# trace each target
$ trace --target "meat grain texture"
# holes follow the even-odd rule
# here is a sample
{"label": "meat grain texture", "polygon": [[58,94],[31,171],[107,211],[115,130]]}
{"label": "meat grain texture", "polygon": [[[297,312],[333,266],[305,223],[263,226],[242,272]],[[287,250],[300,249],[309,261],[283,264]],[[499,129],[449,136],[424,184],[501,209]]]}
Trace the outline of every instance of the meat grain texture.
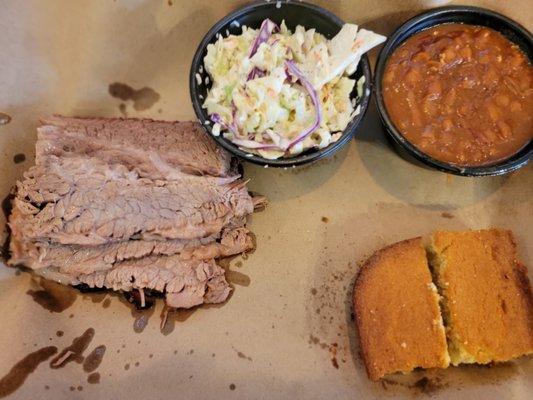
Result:
{"label": "meat grain texture", "polygon": [[246,227],[246,218],[265,202],[264,198],[250,196],[229,155],[215,144],[197,122],[170,122],[134,119],[69,118],[60,116],[53,116],[41,120],[36,147],[36,165],[25,172],[23,180],[18,182],[9,223],[11,234],[9,265],[25,265],[46,278],[72,285],[85,284],[91,287],[127,291],[148,289],[164,293],[169,307],[188,308],[204,303],[220,303],[227,298],[231,290],[216,259],[250,251],[254,246],[251,233]]}

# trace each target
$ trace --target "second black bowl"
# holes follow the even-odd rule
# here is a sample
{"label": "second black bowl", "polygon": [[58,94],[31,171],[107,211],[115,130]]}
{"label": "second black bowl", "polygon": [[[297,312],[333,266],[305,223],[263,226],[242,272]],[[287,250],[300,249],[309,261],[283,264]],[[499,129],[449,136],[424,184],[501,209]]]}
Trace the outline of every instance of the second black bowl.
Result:
{"label": "second black bowl", "polygon": [[[298,24],[308,29],[314,28],[329,39],[336,35],[344,24],[342,20],[330,12],[320,7],[302,2],[272,2],[253,3],[229,14],[211,28],[200,43],[193,60],[190,72],[190,93],[193,107],[198,119],[211,135],[211,123],[206,110],[202,107],[203,101],[206,97],[211,85],[206,79],[208,75],[203,66],[203,61],[207,51],[207,46],[217,40],[218,35],[227,36],[227,33],[239,35],[243,25],[258,29],[264,19],[268,18],[279,24],[284,20],[289,29],[294,30]],[[359,127],[367,109],[370,97],[372,77],[368,59],[365,54],[361,59],[357,70],[351,77],[356,80],[365,75],[362,97],[359,99],[360,113],[352,119],[342,134],[339,140],[322,149],[312,149],[296,156],[272,160],[244,151],[230,141],[221,136],[212,136],[216,142],[232,154],[244,160],[260,165],[276,167],[293,167],[309,163],[330,156],[346,144],[352,137]],[[351,98],[356,96],[355,89]],[[196,80],[199,73],[201,79]]]}
{"label": "second black bowl", "polygon": [[533,36],[529,31],[514,21],[498,13],[482,8],[466,6],[448,6],[434,9],[423,13],[409,20],[394,32],[380,52],[375,73],[375,88],[378,111],[383,124],[395,148],[399,154],[410,160],[441,171],[466,176],[475,176],[500,175],[510,172],[526,165],[533,155],[533,140],[517,153],[507,159],[492,165],[471,167],[456,165],[440,161],[425,154],[407,140],[395,126],[387,112],[384,102],[382,90],[382,81],[385,69],[389,56],[409,37],[427,28],[446,23],[462,23],[489,27],[501,33],[508,39],[519,46],[529,59],[533,61]]}

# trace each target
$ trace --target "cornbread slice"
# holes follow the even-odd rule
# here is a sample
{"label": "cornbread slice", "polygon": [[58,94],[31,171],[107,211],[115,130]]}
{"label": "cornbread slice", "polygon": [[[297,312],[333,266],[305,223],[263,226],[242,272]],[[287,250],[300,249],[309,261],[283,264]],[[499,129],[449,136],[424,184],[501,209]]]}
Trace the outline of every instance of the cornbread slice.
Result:
{"label": "cornbread slice", "polygon": [[377,380],[388,374],[398,372],[406,373],[418,367],[427,368],[446,368],[449,364],[445,332],[439,306],[439,296],[432,280],[421,238],[415,238],[391,245],[378,251],[363,265],[355,283],[353,298],[354,308],[364,362],[370,379]]}
{"label": "cornbread slice", "polygon": [[485,364],[495,361],[506,361],[524,355],[533,353],[533,299],[526,267],[517,260],[516,246],[512,233],[507,230],[492,229],[477,231],[455,232],[436,232],[432,238],[433,242],[430,248],[432,268],[443,299],[443,314],[447,329],[449,349],[452,364],[471,363]]}

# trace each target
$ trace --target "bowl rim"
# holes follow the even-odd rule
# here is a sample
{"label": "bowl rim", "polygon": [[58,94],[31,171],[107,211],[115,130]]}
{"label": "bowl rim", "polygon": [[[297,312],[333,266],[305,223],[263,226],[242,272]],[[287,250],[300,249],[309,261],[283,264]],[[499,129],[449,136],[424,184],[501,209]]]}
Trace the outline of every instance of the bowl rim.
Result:
{"label": "bowl rim", "polygon": [[[387,132],[394,142],[402,148],[411,156],[425,165],[443,172],[464,176],[494,176],[509,173],[526,165],[533,155],[533,140],[526,144],[521,150],[507,158],[496,163],[484,166],[462,166],[440,161],[423,152],[407,140],[395,126],[387,111],[384,102],[382,88],[382,81],[387,61],[394,51],[411,36],[421,31],[447,22],[437,22],[421,29],[417,29],[421,24],[436,17],[445,17],[449,15],[450,19],[449,23],[453,23],[453,17],[461,14],[466,15],[476,14],[480,17],[484,16],[497,19],[524,38],[527,43],[533,47],[533,35],[524,27],[517,22],[497,12],[479,7],[471,6],[451,5],[432,9],[421,13],[411,18],[398,27],[389,38],[379,53],[376,65],[374,79],[375,98],[379,116]],[[405,38],[405,32],[412,30]],[[525,153],[517,157],[521,152]]]}
{"label": "bowl rim", "polygon": [[[330,156],[346,145],[360,127],[368,108],[373,90],[372,72],[370,67],[370,63],[366,54],[361,57],[358,68],[362,68],[362,74],[365,78],[365,89],[357,105],[361,107],[359,114],[353,117],[338,140],[321,149],[316,149],[291,157],[271,160],[245,151],[221,136],[212,135],[210,122],[198,96],[198,84],[196,78],[199,66],[203,64],[203,55],[207,47],[221,30],[224,26],[241,17],[264,8],[276,7],[276,1],[269,2],[254,2],[229,13],[212,26],[202,39],[195,52],[191,65],[189,76],[189,91],[194,111],[199,122],[210,136],[222,147],[233,155],[238,157],[242,160],[266,167],[289,168],[304,165]],[[302,1],[283,3],[281,7],[298,7],[318,14],[341,28],[345,22],[330,11],[319,6]]]}

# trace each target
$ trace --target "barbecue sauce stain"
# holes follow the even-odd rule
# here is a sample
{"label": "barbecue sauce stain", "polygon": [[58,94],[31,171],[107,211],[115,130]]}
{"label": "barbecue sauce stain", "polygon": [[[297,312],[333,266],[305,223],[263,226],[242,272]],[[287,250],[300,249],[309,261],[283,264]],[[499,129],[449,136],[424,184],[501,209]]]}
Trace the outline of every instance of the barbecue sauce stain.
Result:
{"label": "barbecue sauce stain", "polygon": [[245,359],[251,362],[254,360],[251,357],[247,356],[243,353],[241,351],[237,351],[237,354],[239,358]]}
{"label": "barbecue sauce stain", "polygon": [[[123,83],[116,82],[109,85],[108,90],[109,94],[113,97],[120,99],[124,101],[131,100],[133,101],[133,106],[136,111],[143,111],[152,107],[160,99],[160,95],[154,90],[148,87],[144,87],[138,90],[133,89],[131,86]],[[123,114],[125,111],[125,107],[120,109]]]}
{"label": "barbecue sauce stain", "polygon": [[88,328],[82,335],[74,339],[73,340],[71,345],[65,348],[55,357],[51,360],[50,364],[50,368],[54,369],[58,369],[63,367],[70,362],[74,361],[80,364],[84,361],[83,353],[89,345],[93,338],[95,332],[93,328]]}
{"label": "barbecue sauce stain", "polygon": [[102,306],[104,309],[109,307],[111,303],[111,299],[109,298],[107,298],[103,301]]}
{"label": "barbecue sauce stain", "polygon": [[17,164],[24,162],[26,159],[26,158],[25,154],[21,153],[19,153],[14,155],[13,160],[14,163]]}
{"label": "barbecue sauce stain", "polygon": [[[12,201],[15,197],[14,190],[15,192],[15,188],[11,188],[10,193],[2,200],[1,206],[6,220],[7,222],[12,210]],[[0,249],[0,259],[4,260],[6,263],[10,256],[9,245],[11,235],[11,231],[8,225],[6,223],[7,233],[6,238]]]}
{"label": "barbecue sauce stain", "polygon": [[107,296],[108,292],[92,292],[94,293],[88,292],[82,292],[82,298],[85,299],[89,300],[93,303],[100,303],[104,301]]}
{"label": "barbecue sauce stain", "polygon": [[176,321],[183,322],[187,320],[198,308],[184,309],[177,310],[169,307],[165,305],[161,313],[161,321],[160,330],[162,334],[166,336],[173,332],[175,328]]}
{"label": "barbecue sauce stain", "polygon": [[233,271],[228,269],[227,271],[226,269],[226,278],[229,283],[232,283],[239,286],[247,287],[249,286],[251,282],[250,277],[242,273],[237,271]]}
{"label": "barbecue sauce stain", "polygon": [[83,363],[83,370],[88,373],[94,372],[98,368],[102,361],[106,351],[106,345],[100,345],[95,348],[85,359]]}
{"label": "barbecue sauce stain", "polygon": [[[242,286],[246,287],[250,285],[251,282],[250,277],[240,272],[231,270],[230,265],[233,260],[239,256],[234,254],[234,256],[230,256],[222,258],[217,260],[218,265],[225,270],[225,276],[227,281],[236,285]],[[239,268],[242,267],[242,262],[239,261],[234,264]],[[229,298],[225,301],[229,300]],[[255,248],[255,242],[254,245]]]}
{"label": "barbecue sauce stain", "polygon": [[134,318],[133,329],[135,333],[142,333],[148,324],[150,317],[154,314],[155,308],[153,305],[150,309],[139,310],[133,307],[131,310],[131,314]]}
{"label": "barbecue sauce stain", "polygon": [[124,117],[126,117],[128,116],[127,111],[126,104],[124,103],[120,103],[119,106],[119,110]]}
{"label": "barbecue sauce stain", "polygon": [[148,323],[148,317],[145,313],[140,313],[140,314],[136,316],[133,325],[133,329],[135,333],[139,333],[143,332]]}
{"label": "barbecue sauce stain", "polygon": [[7,125],[11,120],[11,116],[5,113],[0,112],[0,125]]}
{"label": "barbecue sauce stain", "polygon": [[87,381],[90,384],[96,384],[100,383],[100,374],[97,372],[93,373],[92,373],[88,376]]}
{"label": "barbecue sauce stain", "polygon": [[155,300],[150,291],[145,290],[145,307],[141,308],[140,296],[138,290],[134,290],[130,292],[124,292],[123,295],[118,296],[119,301],[127,306],[130,310],[131,314],[134,319],[132,327],[135,333],[139,333],[143,332],[155,310]]}
{"label": "barbecue sauce stain", "polygon": [[57,352],[57,347],[53,346],[47,346],[29,354],[20,361],[14,365],[6,375],[0,379],[0,398],[3,398],[11,394],[21,387],[29,375],[36,370],[37,367],[52,356]]}
{"label": "barbecue sauce stain", "polygon": [[44,308],[51,312],[60,313],[72,306],[77,297],[76,291],[70,287],[48,280],[40,278],[38,282],[42,289],[38,290],[28,290],[26,293],[32,297],[34,301]]}

